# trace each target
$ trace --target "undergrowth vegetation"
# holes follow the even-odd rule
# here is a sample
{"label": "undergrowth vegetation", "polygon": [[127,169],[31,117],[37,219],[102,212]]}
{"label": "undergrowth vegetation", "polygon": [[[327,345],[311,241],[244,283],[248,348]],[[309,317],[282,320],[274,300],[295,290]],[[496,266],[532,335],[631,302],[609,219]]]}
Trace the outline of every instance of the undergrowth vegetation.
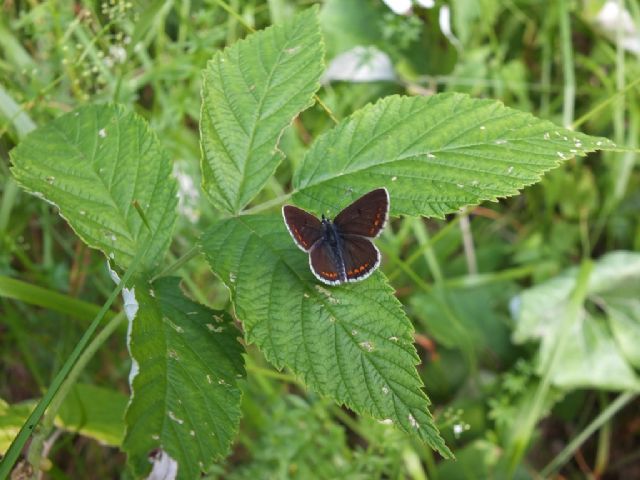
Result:
{"label": "undergrowth vegetation", "polygon": [[[640,131],[640,10],[635,2],[586,0],[548,2],[496,1],[259,0],[48,2],[4,2],[0,10],[0,478],[346,478],[632,478],[640,476],[638,396],[640,385],[640,177],[634,168]],[[389,222],[377,242],[383,265],[364,281],[333,286],[320,283],[286,229],[280,210],[285,203],[331,218],[363,194],[382,186],[389,192]]]}

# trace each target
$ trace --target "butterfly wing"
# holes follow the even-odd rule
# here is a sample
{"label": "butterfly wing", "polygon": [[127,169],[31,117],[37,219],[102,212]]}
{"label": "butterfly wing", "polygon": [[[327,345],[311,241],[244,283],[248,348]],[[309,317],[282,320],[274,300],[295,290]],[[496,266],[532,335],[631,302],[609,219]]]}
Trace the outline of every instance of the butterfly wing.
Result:
{"label": "butterfly wing", "polygon": [[347,281],[347,277],[344,269],[339,265],[339,261],[336,256],[332,251],[330,245],[325,241],[320,241],[312,248],[309,254],[309,261],[310,267],[315,276],[324,283],[331,285],[336,285]]}
{"label": "butterfly wing", "polygon": [[336,217],[333,222],[338,228],[341,234],[350,234],[373,238],[378,236],[384,227],[387,221],[390,202],[388,191],[384,188],[378,188],[364,195],[341,211]]}
{"label": "butterfly wing", "polygon": [[323,230],[321,222],[316,217],[301,209],[290,205],[285,205],[282,211],[285,223],[290,234],[299,248],[308,253],[314,244],[323,237]]}
{"label": "butterfly wing", "polygon": [[381,257],[380,253],[370,239],[357,235],[344,235],[342,244],[343,248],[342,253],[347,280],[351,282],[358,281],[367,278],[379,266]]}

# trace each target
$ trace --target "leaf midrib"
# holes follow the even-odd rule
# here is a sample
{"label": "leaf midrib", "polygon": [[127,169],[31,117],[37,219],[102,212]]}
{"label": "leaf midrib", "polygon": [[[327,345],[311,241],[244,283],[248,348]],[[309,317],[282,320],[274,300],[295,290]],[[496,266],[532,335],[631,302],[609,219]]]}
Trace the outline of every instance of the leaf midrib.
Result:
{"label": "leaf midrib", "polygon": [[[238,221],[250,232],[258,238],[262,240],[276,258],[287,267],[288,270],[298,277],[298,278],[308,291],[312,293],[317,300],[331,315],[336,321],[334,325],[334,329],[339,326],[343,329],[344,333],[349,339],[359,352],[360,358],[365,357],[364,353],[360,347],[358,342],[348,330],[346,325],[341,320],[341,316],[336,314],[329,302],[324,300],[322,295],[314,291],[314,288],[309,288],[309,285],[299,273],[290,266],[266,238],[259,235],[242,217],[238,217]],[[345,377],[341,370],[340,374],[342,382],[348,395],[351,405],[357,406],[357,408],[362,408],[365,406],[360,406],[354,396],[349,391],[348,383],[345,381]],[[382,378],[384,378],[377,366],[369,359],[366,359],[371,368]],[[411,409],[397,394],[394,388],[390,385],[388,386],[395,396],[410,410]],[[418,391],[421,391],[419,378],[416,372],[407,372],[405,373],[415,374],[418,387]],[[318,381],[317,373],[312,372],[318,386],[320,388],[322,383]],[[337,358],[339,350],[336,345],[335,352]],[[311,364],[309,355],[307,353],[307,363]],[[274,347],[273,338],[269,337],[272,344],[272,350]],[[333,336],[337,340],[337,331]],[[409,353],[405,349],[405,354]],[[305,353],[307,351],[305,346]]]}
{"label": "leaf midrib", "polygon": [[[245,180],[246,178],[247,162],[251,156],[252,149],[255,138],[257,127],[261,122],[262,111],[265,100],[269,95],[272,80],[275,70],[280,67],[281,59],[286,48],[297,34],[301,27],[301,23],[295,23],[291,34],[287,39],[278,53],[277,59],[268,74],[265,88],[260,97],[255,112],[254,119],[249,136],[242,166],[242,171],[240,177],[240,182],[238,186],[238,194],[235,200],[234,213],[238,213],[242,207]],[[238,68],[246,82],[246,77],[239,63]],[[264,69],[264,64],[259,54],[260,61]],[[239,45],[239,52],[242,45]]]}
{"label": "leaf midrib", "polygon": [[[76,153],[81,160],[87,162],[90,167],[88,170],[94,174],[94,179],[100,182],[107,193],[106,197],[111,201],[111,207],[120,215],[116,217],[124,228],[123,229],[129,236],[128,240],[133,242],[134,234],[130,229],[126,221],[126,217],[123,217],[124,213],[116,202],[111,190],[108,188],[103,179],[94,168],[98,145],[98,141],[94,144],[96,145],[92,157],[90,158],[85,154],[67,133],[64,129],[60,128],[55,122],[52,125],[53,129],[57,132]],[[116,108],[112,113],[116,116],[119,116],[119,112]],[[96,109],[96,126],[98,126],[98,113]],[[118,143],[119,145],[120,136],[118,136]],[[120,121],[115,123],[119,125]],[[137,161],[139,164],[139,159]]]}

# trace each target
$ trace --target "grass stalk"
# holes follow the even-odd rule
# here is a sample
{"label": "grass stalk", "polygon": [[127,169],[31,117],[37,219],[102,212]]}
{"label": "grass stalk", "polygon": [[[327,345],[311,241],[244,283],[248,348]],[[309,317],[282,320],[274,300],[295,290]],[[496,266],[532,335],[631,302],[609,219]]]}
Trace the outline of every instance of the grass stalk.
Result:
{"label": "grass stalk", "polygon": [[597,430],[617,414],[621,410],[632,401],[638,397],[638,392],[626,392],[621,394],[611,403],[584,429],[576,436],[571,441],[550,463],[541,470],[540,474],[541,478],[550,478],[564,465],[569,461],[584,442]]}
{"label": "grass stalk", "polygon": [[48,437],[54,425],[54,421],[57,414],[64,401],[91,359],[92,359],[97,351],[122,323],[125,317],[123,311],[112,317],[112,318],[87,346],[79,357],[77,361],[60,387],[43,416],[40,428],[34,433],[33,438],[28,451],[27,458],[36,473],[39,471]]}
{"label": "grass stalk", "polygon": [[[48,309],[66,315],[83,320],[89,318],[94,317],[102,310],[97,305],[64,295],[51,290],[5,276],[0,276],[0,296],[17,300],[32,305]],[[106,311],[105,316],[109,319],[114,315],[112,311]]]}
{"label": "grass stalk", "polygon": [[563,67],[564,86],[563,93],[563,126],[570,129],[574,119],[575,97],[576,88],[574,67],[573,50],[571,35],[570,14],[568,0],[561,0],[558,4],[560,11],[559,15],[562,57]]}

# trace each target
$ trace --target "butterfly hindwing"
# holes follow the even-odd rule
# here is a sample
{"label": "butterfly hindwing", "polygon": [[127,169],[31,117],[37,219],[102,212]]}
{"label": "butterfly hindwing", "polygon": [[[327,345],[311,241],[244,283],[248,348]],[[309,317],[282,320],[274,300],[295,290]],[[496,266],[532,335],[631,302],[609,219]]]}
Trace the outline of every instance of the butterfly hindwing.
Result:
{"label": "butterfly hindwing", "polygon": [[354,281],[361,280],[368,277],[377,268],[380,263],[380,253],[372,242],[367,238],[356,235],[343,235],[343,246],[342,255],[345,269],[345,273],[348,281]]}
{"label": "butterfly hindwing", "polygon": [[338,259],[327,242],[323,240],[315,245],[309,253],[309,261],[310,267],[315,276],[323,282],[331,285],[335,285],[347,281],[345,271],[340,264]]}
{"label": "butterfly hindwing", "polygon": [[305,252],[309,252],[314,244],[323,237],[323,230],[321,221],[314,216],[303,210],[294,206],[286,205],[282,210],[285,223],[289,232],[298,246]]}
{"label": "butterfly hindwing", "polygon": [[378,188],[364,195],[342,210],[336,217],[333,222],[342,234],[350,234],[363,236],[373,238],[379,235],[386,223],[388,215],[389,205],[389,194],[385,188]]}

